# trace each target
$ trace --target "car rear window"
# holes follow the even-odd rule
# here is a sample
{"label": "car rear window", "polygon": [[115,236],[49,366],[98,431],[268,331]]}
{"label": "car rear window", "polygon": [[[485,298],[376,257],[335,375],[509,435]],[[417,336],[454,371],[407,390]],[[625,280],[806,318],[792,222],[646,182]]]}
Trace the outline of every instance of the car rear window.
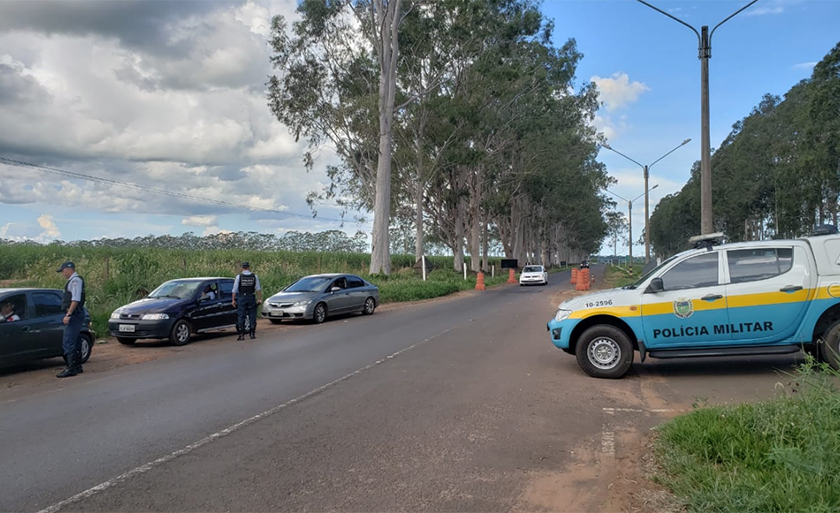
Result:
{"label": "car rear window", "polygon": [[62,313],[61,304],[62,298],[57,294],[49,292],[36,292],[32,294],[35,311],[35,317],[44,317]]}
{"label": "car rear window", "polygon": [[785,273],[792,268],[793,253],[792,248],[758,248],[754,249],[732,250],[727,252],[727,257],[731,283],[741,283],[766,279]]}

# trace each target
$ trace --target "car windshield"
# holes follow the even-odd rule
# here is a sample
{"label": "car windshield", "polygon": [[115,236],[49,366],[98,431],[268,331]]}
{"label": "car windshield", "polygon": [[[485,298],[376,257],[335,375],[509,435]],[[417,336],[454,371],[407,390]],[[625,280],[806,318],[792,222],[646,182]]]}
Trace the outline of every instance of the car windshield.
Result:
{"label": "car windshield", "polygon": [[624,289],[635,289],[645,281],[652,275],[670,263],[682,254],[677,254],[667,259],[646,273],[638,280],[632,284],[621,287]]}
{"label": "car windshield", "polygon": [[150,293],[148,297],[153,298],[168,298],[185,299],[193,296],[202,284],[200,281],[191,281],[173,280],[163,284]]}
{"label": "car windshield", "polygon": [[334,278],[321,276],[311,276],[309,277],[305,277],[292,284],[285,289],[286,292],[319,292]]}
{"label": "car windshield", "polygon": [[538,266],[526,266],[523,270],[524,273],[538,273],[542,272],[542,268]]}

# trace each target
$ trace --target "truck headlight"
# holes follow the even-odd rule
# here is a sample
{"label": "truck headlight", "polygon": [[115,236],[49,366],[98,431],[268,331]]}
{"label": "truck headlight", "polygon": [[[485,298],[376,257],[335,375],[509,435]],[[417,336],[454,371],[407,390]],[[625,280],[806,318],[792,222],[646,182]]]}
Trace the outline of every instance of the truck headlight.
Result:
{"label": "truck headlight", "polygon": [[556,313],[555,312],[554,320],[558,322],[562,321],[566,319],[571,315],[572,311],[570,310],[558,309]]}
{"label": "truck headlight", "polygon": [[169,318],[168,314],[162,313],[153,313],[149,314],[145,314],[140,318],[143,320],[164,320]]}

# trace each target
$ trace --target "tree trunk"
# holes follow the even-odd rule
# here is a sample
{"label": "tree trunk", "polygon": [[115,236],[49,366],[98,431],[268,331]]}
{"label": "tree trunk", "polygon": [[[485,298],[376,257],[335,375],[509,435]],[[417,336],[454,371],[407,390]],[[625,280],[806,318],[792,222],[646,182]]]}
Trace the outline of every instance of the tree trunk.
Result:
{"label": "tree trunk", "polygon": [[455,271],[462,271],[464,262],[464,227],[461,201],[459,200],[458,205],[455,210],[455,238],[454,245],[455,249],[454,254],[454,262],[453,266]]}
{"label": "tree trunk", "polygon": [[471,239],[470,243],[471,265],[471,271],[478,273],[481,269],[481,246],[480,237],[481,229],[480,208],[481,194],[483,186],[483,179],[481,166],[476,171],[474,178],[474,190],[471,199]]}
{"label": "tree trunk", "polygon": [[380,67],[379,114],[379,151],[377,168],[372,247],[370,273],[389,275],[391,270],[389,247],[389,233],[391,197],[392,134],[391,127],[393,116],[396,87],[396,73],[398,54],[398,30],[402,0],[374,0],[374,7],[376,11],[376,21],[380,30],[378,41],[378,54]]}
{"label": "tree trunk", "polygon": [[489,251],[488,228],[488,224],[486,219],[482,219],[483,233],[483,260],[482,270],[486,273],[490,271],[489,258]]}
{"label": "tree trunk", "polygon": [[415,258],[418,262],[424,253],[424,227],[423,222],[424,218],[423,205],[424,181],[423,139],[424,133],[424,122],[421,121],[417,132],[415,136],[415,147],[417,156],[416,185],[414,193],[415,198],[415,227],[416,231],[415,252]]}

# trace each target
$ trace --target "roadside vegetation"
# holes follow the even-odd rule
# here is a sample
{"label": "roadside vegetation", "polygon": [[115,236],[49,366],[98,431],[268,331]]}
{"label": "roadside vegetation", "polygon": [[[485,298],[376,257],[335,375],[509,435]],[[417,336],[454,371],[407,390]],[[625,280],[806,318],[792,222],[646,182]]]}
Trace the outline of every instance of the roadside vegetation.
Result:
{"label": "roadside vegetation", "polygon": [[[177,278],[205,276],[234,276],[239,272],[241,261],[248,261],[260,279],[265,299],[300,278],[309,274],[339,272],[358,274],[378,286],[382,303],[419,300],[443,296],[462,290],[474,289],[477,277],[470,272],[466,281],[462,274],[453,270],[453,257],[433,256],[427,258],[435,267],[424,282],[419,273],[412,268],[415,262],[413,255],[392,255],[395,272],[388,276],[367,274],[371,255],[362,253],[335,253],[239,250],[217,250],[195,251],[177,249],[86,247],[53,244],[48,246],[34,245],[0,245],[0,258],[4,263],[0,278],[15,287],[31,286],[36,287],[63,288],[65,280],[54,270],[65,260],[74,260],[87,285],[87,307],[91,314],[94,328],[101,337],[107,335],[107,322],[112,311],[118,307],[143,297],[165,281]],[[501,271],[499,258],[491,258],[488,263],[495,266],[497,276],[485,275],[485,284],[489,286],[504,283],[509,275]]]}
{"label": "roadside vegetation", "polygon": [[818,364],[809,358],[794,375],[785,376],[785,385],[778,384],[783,393],[774,399],[758,403],[733,406],[701,407],[660,427],[656,447],[656,455],[662,470],[654,479],[671,489],[689,511],[749,512],[840,511],[840,396],[835,385],[840,374],[824,364]]}
{"label": "roadside vegetation", "polygon": [[613,288],[622,287],[636,281],[642,274],[643,266],[638,264],[633,265],[633,274],[631,275],[626,267],[621,267],[610,264],[608,264],[603,288]]}

